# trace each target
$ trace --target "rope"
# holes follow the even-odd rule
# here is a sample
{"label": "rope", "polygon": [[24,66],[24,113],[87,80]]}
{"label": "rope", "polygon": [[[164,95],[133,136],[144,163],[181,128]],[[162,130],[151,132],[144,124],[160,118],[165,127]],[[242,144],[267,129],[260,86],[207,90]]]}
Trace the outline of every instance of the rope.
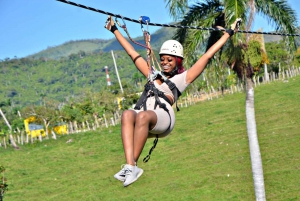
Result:
{"label": "rope", "polygon": [[[122,17],[121,15],[117,14],[115,14],[101,10],[90,7],[80,4],[65,0],[56,0],[58,1],[75,6],[83,8],[89,10],[104,14],[109,15],[120,18],[122,18],[129,21],[137,23],[142,23],[138,20],[133,19],[126,17]],[[171,25],[169,24],[150,23],[149,23],[146,24],[148,25],[166,27],[178,28],[193,29],[201,30],[216,31],[225,31],[225,29],[213,28],[198,27],[192,26]],[[238,30],[238,32],[243,33],[261,34],[270,35],[292,36],[296,36],[300,37],[300,34],[289,34],[285,33],[269,32],[248,31],[242,30]]]}

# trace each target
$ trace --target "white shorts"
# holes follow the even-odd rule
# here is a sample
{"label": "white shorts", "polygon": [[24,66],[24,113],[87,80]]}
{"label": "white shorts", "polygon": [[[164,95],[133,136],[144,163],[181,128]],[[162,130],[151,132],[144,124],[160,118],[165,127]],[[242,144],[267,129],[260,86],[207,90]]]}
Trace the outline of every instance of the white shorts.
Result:
{"label": "white shorts", "polygon": [[[158,106],[160,105],[157,105],[156,109],[154,109],[155,103],[155,97],[149,97],[147,100],[146,104],[147,106],[147,110],[151,110],[155,112],[157,117],[157,122],[153,129],[149,131],[148,139],[149,138],[156,137],[157,134],[159,138],[165,137],[166,136],[173,130],[175,122],[175,115],[172,106],[168,103],[162,98],[160,98],[160,100],[161,102],[166,104],[167,108],[169,111],[169,113],[163,109]],[[133,110],[136,111],[138,113],[144,110]]]}

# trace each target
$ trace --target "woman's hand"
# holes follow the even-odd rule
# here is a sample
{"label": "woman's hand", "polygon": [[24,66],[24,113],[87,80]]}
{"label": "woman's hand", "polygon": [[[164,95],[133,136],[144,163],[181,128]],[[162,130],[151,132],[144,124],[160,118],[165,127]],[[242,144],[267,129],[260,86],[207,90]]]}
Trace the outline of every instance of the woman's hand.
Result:
{"label": "woman's hand", "polygon": [[114,33],[114,31],[118,30],[114,22],[114,21],[111,16],[108,16],[108,17],[105,23],[105,27],[104,25],[105,28],[113,33]]}
{"label": "woman's hand", "polygon": [[239,30],[241,22],[242,22],[242,19],[241,18],[237,18],[233,24],[231,24],[230,29],[234,31],[235,34],[238,30]]}
{"label": "woman's hand", "polygon": [[242,20],[243,19],[240,18],[236,19],[234,23],[231,24],[230,29],[227,29],[226,32],[231,36],[235,34],[233,33],[236,33],[239,29],[240,25],[242,21]]}

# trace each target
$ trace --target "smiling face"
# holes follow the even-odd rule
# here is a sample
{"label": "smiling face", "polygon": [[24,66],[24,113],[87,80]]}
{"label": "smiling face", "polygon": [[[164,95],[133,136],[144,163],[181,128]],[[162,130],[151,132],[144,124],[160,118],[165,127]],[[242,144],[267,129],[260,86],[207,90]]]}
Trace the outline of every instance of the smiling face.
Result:
{"label": "smiling face", "polygon": [[168,55],[160,55],[160,63],[162,68],[164,72],[169,73],[173,72],[172,71],[176,66],[176,58],[174,56]]}

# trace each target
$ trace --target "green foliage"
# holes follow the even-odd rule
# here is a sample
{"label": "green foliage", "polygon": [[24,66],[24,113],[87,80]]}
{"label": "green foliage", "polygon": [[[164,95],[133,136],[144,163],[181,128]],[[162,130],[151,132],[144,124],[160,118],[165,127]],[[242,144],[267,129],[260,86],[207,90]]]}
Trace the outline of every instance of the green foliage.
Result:
{"label": "green foliage", "polygon": [[232,73],[233,74],[228,75],[225,82],[226,86],[226,88],[230,88],[228,87],[233,86],[237,84],[237,78],[236,74]]}
{"label": "green foliage", "polygon": [[7,190],[8,192],[8,186],[6,178],[4,177],[5,167],[2,165],[0,165],[0,173],[2,174],[0,178],[0,200],[2,201],[5,193],[6,193]]}
{"label": "green foliage", "polygon": [[300,47],[299,47],[296,52],[295,55],[295,57],[294,62],[296,66],[300,66]]}
{"label": "green foliage", "polygon": [[247,63],[248,59],[250,60],[251,65],[255,68],[260,66],[262,61],[261,46],[260,42],[253,40],[251,40],[248,44],[247,55],[245,63]]}
{"label": "green foliage", "polygon": [[266,43],[265,46],[267,52],[268,58],[270,62],[269,67],[270,71],[273,71],[278,72],[279,67],[278,65],[279,63],[282,69],[288,69],[286,68],[290,67],[292,56],[289,52],[284,41],[282,39],[281,41],[275,42]]}

